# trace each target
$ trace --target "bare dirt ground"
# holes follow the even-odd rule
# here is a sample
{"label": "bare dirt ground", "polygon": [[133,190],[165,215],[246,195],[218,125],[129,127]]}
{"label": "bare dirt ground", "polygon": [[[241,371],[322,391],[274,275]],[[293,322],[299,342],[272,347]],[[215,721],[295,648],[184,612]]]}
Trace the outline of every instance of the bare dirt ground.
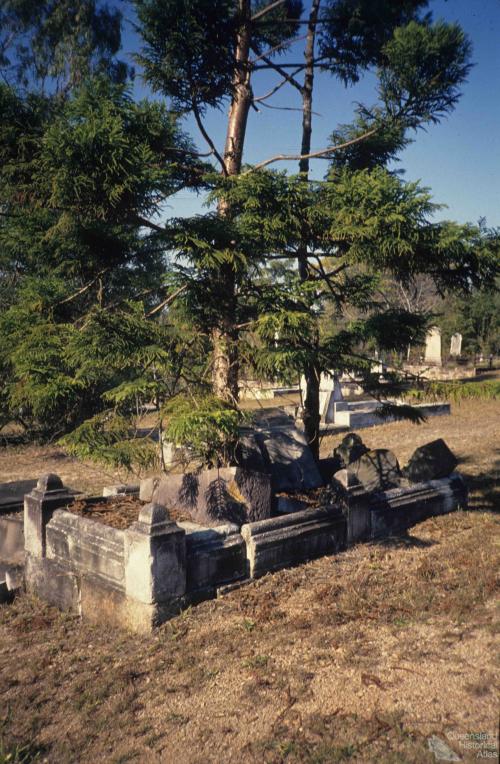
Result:
{"label": "bare dirt ground", "polygon": [[[435,418],[420,427],[396,422],[361,432],[369,447],[391,447],[403,463],[417,445],[442,436],[457,455],[471,488],[471,510],[433,519],[415,527],[408,537],[363,546],[261,579],[217,600],[200,604],[164,625],[148,638],[93,627],[24,596],[0,608],[0,762],[98,762],[279,762],[319,764],[329,762],[435,762],[428,741],[435,735],[464,761],[497,760],[498,701],[495,689],[498,621],[495,617],[495,574],[498,569],[498,492],[500,483],[499,404],[471,400],[454,407],[452,416]],[[75,487],[110,483],[109,474],[67,458],[57,449],[21,448],[0,452],[0,480],[16,479],[54,470]],[[323,452],[331,450],[333,439],[324,439]]]}

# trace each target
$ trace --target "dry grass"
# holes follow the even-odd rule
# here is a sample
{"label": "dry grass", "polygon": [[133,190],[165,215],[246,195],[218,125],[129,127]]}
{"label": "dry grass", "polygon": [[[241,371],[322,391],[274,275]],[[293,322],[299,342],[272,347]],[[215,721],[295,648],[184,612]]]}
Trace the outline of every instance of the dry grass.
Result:
{"label": "dry grass", "polygon": [[[148,639],[89,625],[24,596],[0,610],[0,734],[0,763],[17,750],[17,761],[82,762],[271,762],[318,764],[329,762],[435,762],[427,741],[436,734],[466,761],[477,761],[477,751],[467,751],[460,736],[472,732],[496,733],[498,704],[495,688],[496,665],[495,572],[498,568],[497,518],[491,510],[498,488],[497,405],[466,402],[449,417],[431,420],[419,429],[396,423],[363,432],[369,446],[391,446],[403,462],[419,444],[441,435],[458,454],[473,489],[473,511],[436,518],[417,526],[407,538],[356,547],[341,555],[325,558],[263,578],[215,601],[205,602],[169,622]],[[22,451],[17,453],[19,471]]]}

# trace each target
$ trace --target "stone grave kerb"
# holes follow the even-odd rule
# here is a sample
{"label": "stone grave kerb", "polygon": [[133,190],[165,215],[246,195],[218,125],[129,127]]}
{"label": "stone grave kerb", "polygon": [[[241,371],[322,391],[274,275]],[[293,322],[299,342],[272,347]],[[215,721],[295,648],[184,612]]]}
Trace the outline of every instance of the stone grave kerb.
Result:
{"label": "stone grave kerb", "polygon": [[141,509],[138,520],[125,531],[124,549],[125,553],[125,587],[127,596],[145,604],[167,604],[175,602],[186,594],[186,550],[185,531],[170,519],[167,509],[162,504],[150,503]]}
{"label": "stone grave kerb", "polygon": [[46,527],[56,509],[66,506],[74,500],[74,493],[64,485],[60,477],[52,472],[40,477],[35,488],[24,497],[24,527],[25,551],[34,556],[41,558],[46,556]]}

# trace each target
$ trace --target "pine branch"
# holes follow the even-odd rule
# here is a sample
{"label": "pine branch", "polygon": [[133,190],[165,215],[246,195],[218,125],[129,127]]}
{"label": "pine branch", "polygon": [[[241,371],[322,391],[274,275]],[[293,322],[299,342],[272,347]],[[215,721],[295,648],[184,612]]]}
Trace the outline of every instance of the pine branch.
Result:
{"label": "pine branch", "polygon": [[[303,112],[303,107],[288,107],[278,106],[270,104],[262,103],[262,107],[263,106],[270,109],[279,110],[299,112]],[[321,117],[322,116],[320,113],[312,111],[311,114]]]}
{"label": "pine branch", "polygon": [[[267,93],[262,96],[256,97],[258,98],[253,98],[253,102],[256,103],[266,100],[277,92],[284,85],[289,81],[287,77],[283,77],[278,84]],[[293,77],[294,75],[299,73],[303,69],[303,65],[294,71],[291,76]]]}
{"label": "pine branch", "polygon": [[165,228],[146,219],[139,215],[135,215],[135,221],[144,227],[147,227],[158,232],[163,233],[167,232]]}
{"label": "pine branch", "polygon": [[109,268],[105,268],[98,273],[91,281],[84,286],[68,297],[55,303],[53,307],[64,304],[70,302],[75,299],[79,296],[87,291],[99,280],[101,276],[109,270]]}
{"label": "pine branch", "polygon": [[[293,66],[286,64],[281,65],[277,64],[265,56],[261,59],[266,63],[266,67],[254,66],[254,69],[265,68],[267,69],[272,68],[286,80],[290,84],[298,90],[301,95],[302,93],[302,85],[291,75],[286,72],[284,68],[292,68],[298,70],[293,74],[295,74],[301,71],[305,68],[305,64],[294,64]],[[256,50],[253,47],[252,50]]]}
{"label": "pine branch", "polygon": [[148,318],[155,314],[168,305],[172,302],[181,294],[188,288],[188,284],[184,284],[168,297],[161,303],[145,315],[147,319]]}
{"label": "pine branch", "polygon": [[282,41],[282,42],[270,48],[264,53],[259,55],[254,59],[249,61],[249,65],[253,65],[260,60],[264,60],[268,58],[271,54],[281,49],[286,46],[303,40],[307,38],[307,35],[302,35],[302,36]]}
{"label": "pine branch", "polygon": [[267,6],[263,8],[252,16],[249,20],[253,22],[262,17],[276,8],[283,4],[288,0],[274,0],[276,1]]}
{"label": "pine branch", "polygon": [[203,137],[212,151],[214,155],[220,164],[222,169],[223,174],[227,177],[228,173],[226,165],[223,158],[217,150],[212,140],[206,131],[202,121],[198,106],[195,100],[193,98],[192,105],[193,113],[198,127]]}
{"label": "pine branch", "polygon": [[311,262],[310,264],[311,266],[320,272],[321,275],[312,279],[315,280],[328,279],[336,275],[348,267],[347,263],[342,264],[333,270],[328,272],[328,273],[324,271],[322,264],[320,264],[320,268],[316,268]]}
{"label": "pine branch", "polygon": [[367,138],[375,133],[379,129],[378,127],[370,130],[360,136],[345,142],[329,148],[307,154],[299,155],[277,155],[256,165],[245,172],[241,175],[246,175],[278,161],[298,161],[303,159],[318,158],[326,157],[335,152],[355,144]]}

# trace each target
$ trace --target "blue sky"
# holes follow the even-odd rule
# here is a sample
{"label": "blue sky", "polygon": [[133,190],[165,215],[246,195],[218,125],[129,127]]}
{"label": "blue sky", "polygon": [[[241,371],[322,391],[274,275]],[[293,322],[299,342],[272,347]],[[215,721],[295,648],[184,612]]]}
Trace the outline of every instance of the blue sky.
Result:
{"label": "blue sky", "polygon": [[[463,88],[463,95],[455,111],[439,124],[417,133],[414,143],[403,152],[398,167],[404,169],[407,180],[419,180],[422,185],[430,188],[435,201],[447,205],[437,216],[462,222],[476,222],[481,217],[485,217],[489,226],[500,226],[500,0],[436,0],[429,4],[435,18],[459,22],[472,41],[474,66]],[[315,92],[313,132],[313,150],[327,147],[329,134],[339,123],[351,121],[355,101],[374,103],[373,77],[367,76],[354,88],[345,89],[339,82],[324,74],[317,77]],[[251,112],[247,132],[244,161],[255,163],[279,153],[299,153],[301,112],[272,110],[262,107],[259,112]],[[183,191],[171,203],[168,215],[194,214],[203,210],[201,198]],[[226,110],[208,113],[205,120],[207,129],[217,146],[222,150],[225,134]],[[291,88],[283,88],[271,103],[279,106],[300,107],[299,94]],[[277,81],[273,74],[267,72],[254,75],[253,86],[256,96],[265,92]],[[206,148],[193,121],[187,118],[186,127],[202,151]],[[313,174],[321,179],[327,166],[323,159],[313,161]],[[130,32],[124,35],[124,50],[136,49],[137,41]],[[297,164],[280,162],[272,167],[297,172]],[[303,42],[286,54],[292,61],[301,53]],[[136,80],[137,94],[146,95],[149,91]]]}

